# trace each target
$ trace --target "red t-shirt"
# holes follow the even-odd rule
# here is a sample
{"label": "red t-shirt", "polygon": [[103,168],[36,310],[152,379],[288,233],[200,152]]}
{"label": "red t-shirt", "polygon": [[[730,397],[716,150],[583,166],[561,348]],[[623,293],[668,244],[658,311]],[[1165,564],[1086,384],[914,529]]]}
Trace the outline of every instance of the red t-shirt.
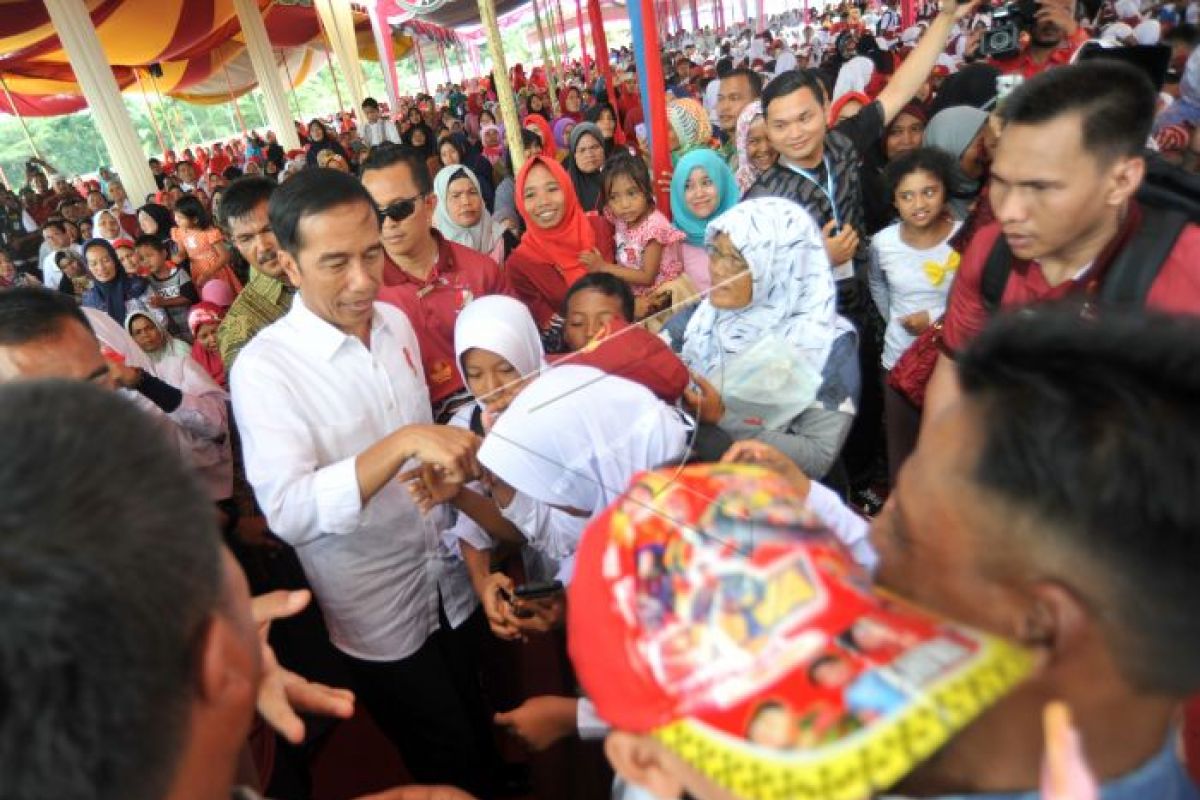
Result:
{"label": "red t-shirt", "polygon": [[[556,265],[535,260],[524,247],[518,246],[506,260],[506,270],[510,277],[516,297],[528,307],[539,329],[544,331],[561,311],[569,285]],[[589,214],[587,218],[595,233],[596,246],[604,259],[610,263],[615,262],[614,235],[612,227],[603,217]]]}
{"label": "red t-shirt", "polygon": [[413,327],[420,347],[422,364],[432,403],[436,404],[463,388],[463,382],[455,364],[454,347],[454,329],[458,313],[475,298],[495,294],[512,295],[506,276],[490,257],[458,244],[447,241],[439,232],[433,231],[439,250],[438,261],[424,283],[412,277],[385,256],[383,283],[378,299],[395,306],[405,313]]}
{"label": "red t-shirt", "polygon": [[[967,249],[951,292],[944,321],[943,342],[952,353],[967,345],[985,327],[990,315],[983,301],[981,287],[985,263],[1001,231],[999,223],[992,223],[978,230]],[[1180,235],[1166,262],[1162,266],[1147,296],[1147,307],[1170,313],[1200,314],[1200,226],[1188,224]],[[1025,262],[1014,259],[1000,304],[1002,310],[1061,299],[1084,288],[1092,270],[1054,287],[1050,287],[1038,262]],[[1130,210],[1133,225],[1140,219],[1140,210],[1135,207]]]}
{"label": "red t-shirt", "polygon": [[989,63],[999,69],[1001,73],[1006,75],[1019,74],[1028,79],[1051,67],[1069,64],[1076,49],[1089,40],[1087,33],[1081,28],[1072,36],[1051,52],[1045,61],[1039,63],[1032,58],[1027,47],[1022,49],[1018,55],[1004,59],[996,58],[990,59]]}

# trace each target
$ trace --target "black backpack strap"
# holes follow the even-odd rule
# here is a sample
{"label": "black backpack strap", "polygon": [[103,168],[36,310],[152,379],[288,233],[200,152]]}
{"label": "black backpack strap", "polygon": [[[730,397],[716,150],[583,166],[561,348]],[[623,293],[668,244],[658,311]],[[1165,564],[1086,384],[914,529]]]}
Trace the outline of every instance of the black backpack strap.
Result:
{"label": "black backpack strap", "polygon": [[1103,280],[1097,299],[1104,305],[1137,308],[1144,306],[1151,287],[1174,247],[1180,235],[1189,222],[1188,215],[1179,210],[1142,205],[1143,219],[1138,229],[1128,243],[1115,258]]}
{"label": "black backpack strap", "polygon": [[1001,232],[997,237],[989,254],[982,273],[980,290],[983,303],[989,314],[994,314],[999,311],[1002,299],[1011,271],[1012,252]]}

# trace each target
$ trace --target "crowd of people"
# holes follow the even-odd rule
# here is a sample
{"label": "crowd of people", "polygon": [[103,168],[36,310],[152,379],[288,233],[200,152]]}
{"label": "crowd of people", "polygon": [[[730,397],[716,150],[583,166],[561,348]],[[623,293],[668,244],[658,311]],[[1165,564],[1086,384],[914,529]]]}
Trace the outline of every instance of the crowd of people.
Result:
{"label": "crowd of people", "polygon": [[[511,69],[523,152],[511,153],[491,76],[296,126],[304,148],[286,152],[271,131],[149,159],[158,191],[137,203],[109,170],[85,182],[32,158],[25,183],[0,195],[0,603],[0,797],[311,797],[313,762],[343,719],[365,710],[416,784],[379,797],[789,797],[1200,798],[1179,746],[1181,710],[1200,688],[1196,603],[1200,363],[1200,5],[1042,0],[1031,12],[944,0],[906,29],[890,5],[795,10],[756,26],[678,32],[663,41],[669,170],[653,165],[633,52],[613,52],[611,63]],[[878,725],[904,739],[915,708],[949,689],[971,679],[975,700],[938,709],[941,735],[895,742],[889,768],[863,748],[838,785],[821,748],[887,747]]]}

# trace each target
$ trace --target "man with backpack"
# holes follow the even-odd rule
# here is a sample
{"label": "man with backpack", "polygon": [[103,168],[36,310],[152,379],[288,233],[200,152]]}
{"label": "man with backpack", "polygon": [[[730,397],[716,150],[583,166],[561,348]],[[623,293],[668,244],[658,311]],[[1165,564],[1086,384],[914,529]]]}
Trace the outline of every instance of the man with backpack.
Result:
{"label": "man with backpack", "polygon": [[1024,83],[1003,103],[1004,128],[992,166],[990,198],[997,221],[979,229],[966,249],[944,319],[942,350],[926,391],[924,420],[933,419],[959,392],[952,362],[955,354],[975,337],[994,312],[1053,301],[1079,303],[1083,314],[1107,307],[1147,307],[1174,313],[1200,314],[1200,227],[1194,224],[1200,195],[1187,178],[1146,157],[1144,150],[1155,111],[1155,91],[1144,74],[1125,65],[1095,61],[1048,71]]}

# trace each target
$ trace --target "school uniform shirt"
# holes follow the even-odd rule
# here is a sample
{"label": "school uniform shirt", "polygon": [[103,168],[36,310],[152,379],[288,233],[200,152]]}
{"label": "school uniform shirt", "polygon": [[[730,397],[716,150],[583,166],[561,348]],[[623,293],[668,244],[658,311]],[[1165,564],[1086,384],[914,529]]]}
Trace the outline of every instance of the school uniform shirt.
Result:
{"label": "school uniform shirt", "polygon": [[417,337],[404,314],[385,304],[375,303],[368,348],[308,310],[300,293],[287,315],[262,331],[244,347],[231,373],[233,409],[242,437],[246,474],[273,532],[293,546],[321,608],[335,646],[356,659],[380,662],[401,660],[417,651],[438,626],[438,588],[431,562],[436,558],[439,521],[423,517],[401,482],[392,480],[365,503],[361,498],[355,467],[356,456],[402,426],[432,423]]}
{"label": "school uniform shirt", "polygon": [[455,322],[460,311],[475,298],[493,294],[512,294],[506,276],[489,256],[447,240],[436,230],[431,232],[438,244],[438,259],[425,281],[418,280],[401,269],[389,258],[385,257],[383,281],[378,300],[400,309],[407,316],[417,337],[430,397],[434,405],[463,390],[464,386],[455,362],[453,341]]}
{"label": "school uniform shirt", "polygon": [[869,262],[869,238],[866,231],[860,171],[863,154],[878,142],[884,131],[882,105],[877,101],[865,107],[855,116],[843,121],[828,131],[824,143],[825,161],[808,172],[815,178],[810,179],[780,160],[760,176],[747,192],[745,199],[772,196],[793,200],[807,210],[821,229],[831,220],[835,219],[834,205],[827,192],[830,178],[827,166],[832,169],[833,199],[836,203],[837,217],[841,225],[851,224],[860,236],[859,246],[851,261],[833,267],[835,280],[841,281],[866,276]]}
{"label": "school uniform shirt", "polygon": [[893,224],[876,234],[872,240],[869,285],[875,303],[886,323],[882,366],[889,370],[916,338],[905,330],[900,321],[904,316],[923,311],[927,312],[931,323],[942,317],[960,258],[948,242],[963,224],[956,221],[946,239],[931,248],[917,249],[904,242],[900,234],[900,223]]}
{"label": "school uniform shirt", "polygon": [[[982,298],[982,280],[986,261],[1001,232],[999,223],[992,223],[979,229],[966,249],[948,302],[943,329],[943,344],[951,354],[966,346],[985,326],[991,315]],[[1108,266],[1140,225],[1142,217],[1140,205],[1134,201],[1130,206],[1120,230],[1093,263],[1068,280],[1056,286],[1048,284],[1039,262],[1014,260],[1000,300],[1000,308],[1008,309],[1059,300],[1085,291],[1094,278],[1102,280]],[[1146,301],[1146,307],[1162,312],[1193,315],[1200,314],[1200,226],[1190,224],[1185,227],[1151,285]]]}

